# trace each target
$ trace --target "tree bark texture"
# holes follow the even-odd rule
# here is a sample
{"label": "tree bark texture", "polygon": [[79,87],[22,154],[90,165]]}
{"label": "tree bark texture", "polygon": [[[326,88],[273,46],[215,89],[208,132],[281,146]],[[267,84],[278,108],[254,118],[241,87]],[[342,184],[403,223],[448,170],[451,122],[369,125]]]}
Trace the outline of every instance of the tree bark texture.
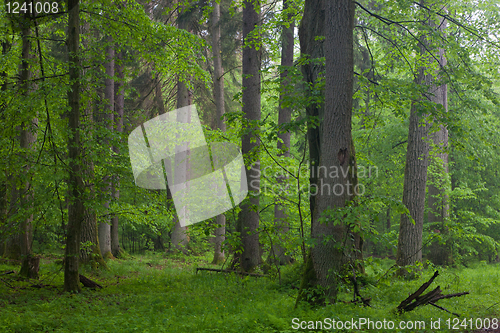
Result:
{"label": "tree bark texture", "polygon": [[305,290],[311,287],[319,287],[321,291],[317,301],[323,303],[324,301],[335,302],[337,296],[339,280],[343,272],[354,270],[354,261],[358,259],[356,249],[359,245],[350,230],[351,226],[345,224],[341,221],[334,221],[329,216],[324,223],[320,219],[325,210],[345,207],[347,203],[353,200],[357,188],[356,165],[354,146],[351,133],[352,102],[353,90],[353,54],[354,2],[350,0],[326,1],[325,16],[325,39],[324,44],[325,66],[325,94],[324,115],[320,135],[320,156],[319,165],[344,171],[339,173],[338,177],[330,177],[325,173],[318,172],[318,192],[315,203],[312,224],[312,236],[316,241],[312,248],[306,264],[306,270],[299,299],[304,298]]}
{"label": "tree bark texture", "polygon": [[258,230],[259,224],[259,203],[260,181],[260,160],[255,157],[258,152],[259,140],[255,132],[259,130],[257,123],[261,117],[260,74],[260,55],[255,46],[256,37],[250,37],[251,32],[259,25],[259,13],[258,2],[251,0],[244,0],[243,19],[243,32],[242,79],[243,92],[242,99],[242,110],[245,124],[245,128],[248,132],[242,136],[242,153],[246,160],[247,170],[248,199],[243,201],[240,206],[241,210],[238,217],[237,228],[240,233],[242,245],[242,251],[239,257],[240,268],[247,272],[252,271],[261,261]]}
{"label": "tree bark texture", "polygon": [[70,111],[68,119],[69,123],[68,155],[69,159],[69,180],[68,184],[69,190],[69,202],[67,234],[65,256],[64,290],[70,292],[77,292],[81,291],[78,268],[79,268],[78,258],[79,258],[81,226],[84,219],[84,207],[83,198],[84,188],[82,176],[81,157],[80,128],[80,74],[79,39],[80,35],[79,4],[79,0],[68,0],[67,6],[69,15],[68,20],[68,35],[67,40],[69,64],[69,78],[71,86],[68,92],[68,103],[70,107]]}
{"label": "tree bark texture", "polygon": [[[105,80],[104,97],[106,105],[104,121],[106,122],[106,127],[109,132],[113,131],[114,117],[114,106],[115,102],[114,99],[115,95],[114,88],[114,78],[115,66],[114,62],[115,52],[111,37],[107,37],[107,41],[109,44],[106,48],[106,62],[104,66],[105,70]],[[111,227],[110,222],[111,218],[108,214],[105,221],[101,221],[98,231],[99,243],[103,257],[106,258],[112,257],[111,242]],[[111,174],[106,176],[105,195],[104,205],[107,212],[109,212],[110,202],[113,195],[112,178]],[[110,144],[109,139],[104,139],[104,146],[107,148]]]}
{"label": "tree bark texture", "polygon": [[[214,90],[214,97],[216,108],[217,127],[224,133],[226,130],[226,125],[223,118],[225,112],[224,81],[222,63],[221,47],[220,8],[220,4],[216,1],[213,2],[212,23],[212,45],[214,68],[213,76]],[[226,218],[224,214],[221,214],[216,217],[216,225],[218,226],[215,231],[213,264],[219,264],[223,262],[225,257],[222,245],[225,239],[225,232]]]}

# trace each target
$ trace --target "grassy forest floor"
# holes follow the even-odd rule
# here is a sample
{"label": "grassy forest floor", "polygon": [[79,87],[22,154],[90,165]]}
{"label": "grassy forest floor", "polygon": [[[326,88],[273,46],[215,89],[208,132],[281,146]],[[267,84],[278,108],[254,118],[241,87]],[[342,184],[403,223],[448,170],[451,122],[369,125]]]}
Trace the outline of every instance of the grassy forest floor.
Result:
{"label": "grassy forest floor", "polygon": [[[398,304],[430,278],[436,269],[432,267],[425,268],[418,279],[410,281],[399,280],[387,274],[376,285],[368,284],[361,289],[362,297],[372,297],[371,307],[365,308],[357,304],[340,302],[323,307],[313,308],[304,303],[294,310],[301,269],[299,264],[281,268],[281,285],[277,279],[249,277],[241,278],[231,274],[200,271],[196,274],[195,267],[215,267],[209,264],[210,253],[203,256],[188,256],[158,253],[150,253],[146,255],[135,255],[123,260],[108,260],[109,270],[94,272],[84,269],[84,275],[100,284],[105,288],[95,290],[84,288],[81,294],[72,295],[62,292],[63,274],[60,263],[53,257],[43,257],[40,266],[40,280],[23,281],[18,279],[17,274],[4,274],[12,270],[18,271],[19,267],[6,262],[0,262],[0,332],[295,332],[299,331],[312,332],[327,331],[328,324],[321,329],[307,329],[312,322],[323,321],[327,318],[345,321],[359,321],[361,317],[374,321],[394,321],[395,330],[374,329],[368,330],[366,324],[361,331],[416,332],[430,332],[443,331],[464,332],[473,331],[478,318],[500,318],[500,264],[488,265],[482,262],[467,268],[439,268],[440,274],[428,290],[440,285],[444,295],[468,290],[469,295],[439,301],[439,305],[462,316],[457,320],[453,315],[429,305],[423,306],[402,315],[397,315],[394,310]],[[368,279],[374,284],[394,262],[388,259],[373,259],[367,266]],[[399,321],[406,321],[404,325],[413,325],[415,321],[424,321],[425,329],[398,329]],[[347,285],[342,287],[340,299],[347,302],[352,299],[351,287]],[[436,319],[441,319],[440,329],[429,327]],[[302,320],[304,329],[296,329]],[[451,327],[457,329],[448,329],[448,318]]]}

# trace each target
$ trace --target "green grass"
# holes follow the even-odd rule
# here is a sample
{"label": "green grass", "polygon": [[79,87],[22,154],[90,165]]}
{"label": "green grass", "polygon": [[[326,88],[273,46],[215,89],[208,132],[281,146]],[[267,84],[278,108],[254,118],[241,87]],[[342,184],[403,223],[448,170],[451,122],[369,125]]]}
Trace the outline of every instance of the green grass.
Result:
{"label": "green grass", "polygon": [[[105,287],[99,290],[84,289],[81,294],[73,295],[62,292],[62,272],[53,259],[41,261],[40,281],[19,281],[16,275],[0,275],[0,332],[289,332],[304,331],[311,332],[316,330],[295,330],[292,326],[292,318],[298,318],[302,321],[322,321],[326,318],[345,321],[367,318],[373,321],[392,320],[398,325],[399,320],[424,321],[426,325],[425,333],[437,331],[429,326],[431,320],[441,319],[441,331],[446,331],[446,320],[456,317],[429,305],[401,315],[395,314],[394,310],[398,304],[430,277],[434,271],[431,267],[423,271],[419,280],[404,281],[386,276],[377,286],[369,285],[361,290],[363,297],[372,297],[372,308],[364,308],[358,305],[341,302],[323,307],[313,308],[305,304],[294,310],[297,290],[291,287],[299,284],[297,278],[300,273],[298,267],[285,267],[282,272],[282,285],[267,278],[246,277],[242,279],[233,275],[208,272],[195,273],[195,266],[206,266],[210,256],[200,257],[187,257],[180,255],[149,254],[144,256],[135,256],[125,260],[108,260],[110,270],[93,274],[84,270],[84,274]],[[467,318],[487,318],[500,317],[500,291],[500,266],[480,263],[473,268],[440,269],[440,274],[429,289],[440,285],[444,294],[469,291],[470,295],[450,299],[440,300],[438,304]],[[387,260],[376,260],[371,263],[367,270],[375,282],[392,263]],[[340,300],[348,301],[352,298],[349,286],[343,286]],[[0,263],[0,273],[13,269],[17,271],[18,267]],[[43,288],[33,288],[32,284],[42,284]],[[459,326],[454,332],[468,331]],[[399,330],[403,332],[414,332],[418,330]]]}

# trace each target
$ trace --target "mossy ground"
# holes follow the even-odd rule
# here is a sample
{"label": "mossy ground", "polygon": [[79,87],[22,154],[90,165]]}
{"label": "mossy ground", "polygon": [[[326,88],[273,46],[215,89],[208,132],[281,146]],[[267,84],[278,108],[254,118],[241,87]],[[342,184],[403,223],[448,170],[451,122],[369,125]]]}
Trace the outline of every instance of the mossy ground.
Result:
{"label": "mossy ground", "polygon": [[[425,330],[386,330],[392,332],[434,332],[439,330],[429,328],[430,321],[441,317],[441,331],[461,332],[470,330],[460,326],[455,330],[446,330],[446,319],[454,320],[455,316],[431,306],[424,306],[404,315],[396,315],[394,311],[397,305],[431,276],[435,269],[430,267],[422,271],[420,278],[412,281],[402,281],[388,274],[375,286],[369,284],[361,290],[363,297],[372,297],[371,309],[343,302],[315,308],[303,303],[294,308],[299,286],[300,266],[290,266],[282,269],[282,284],[267,278],[239,277],[228,274],[208,272],[195,272],[195,267],[210,267],[211,253],[201,256],[170,255],[150,253],[142,256],[131,256],[122,260],[108,260],[109,270],[94,272],[83,270],[83,274],[105,287],[99,290],[84,289],[82,293],[73,295],[62,292],[63,272],[54,258],[44,258],[41,263],[40,280],[22,281],[16,274],[0,275],[0,332],[290,332],[303,331],[310,332],[322,330],[296,330],[292,325],[293,318],[308,322],[322,321],[326,318],[346,321],[368,318],[373,321],[391,320],[398,324],[400,320],[423,321],[427,324]],[[471,268],[439,268],[440,274],[431,287],[441,286],[444,294],[469,291],[470,295],[438,301],[440,305],[463,316],[459,319],[478,318],[500,318],[500,266],[479,263]],[[368,279],[374,283],[392,263],[388,260],[371,261],[367,268]],[[343,286],[340,295],[342,301],[352,300],[351,286]],[[0,266],[0,273],[12,270],[18,271],[19,267],[3,262]]]}

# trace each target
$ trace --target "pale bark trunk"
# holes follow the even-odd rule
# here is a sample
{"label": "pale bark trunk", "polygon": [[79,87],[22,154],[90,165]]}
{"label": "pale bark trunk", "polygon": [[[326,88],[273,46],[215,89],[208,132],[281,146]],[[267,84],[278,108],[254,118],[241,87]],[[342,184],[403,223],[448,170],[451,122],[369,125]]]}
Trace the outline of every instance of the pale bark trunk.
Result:
{"label": "pale bark trunk", "polygon": [[[224,86],[224,82],[221,51],[220,40],[221,36],[220,21],[220,4],[215,1],[213,2],[212,25],[212,45],[214,68],[213,78],[214,90],[214,97],[216,108],[217,127],[224,133],[226,129],[226,125],[223,118],[225,111]],[[215,231],[213,264],[219,264],[224,261],[225,255],[221,245],[225,239],[225,230],[226,218],[224,214],[221,214],[216,217],[216,223],[219,227]]]}
{"label": "pale bark trunk", "polygon": [[[255,123],[261,119],[260,72],[260,54],[253,44],[255,40],[253,37],[246,41],[250,33],[259,25],[259,13],[258,2],[251,0],[244,0],[243,19],[243,38],[244,42],[242,60],[242,87],[243,91],[242,100],[242,111],[245,119],[253,123],[246,126],[256,126]],[[248,193],[249,199],[244,200],[240,206],[241,210],[238,217],[238,231],[240,232],[242,244],[242,251],[239,257],[240,268],[244,271],[252,271],[261,261],[258,230],[259,224],[259,203],[260,181],[260,163],[258,157],[250,165],[250,169],[247,168],[247,177]],[[257,153],[259,144],[259,140],[254,132],[259,128],[250,128],[251,132],[242,136],[242,151],[244,158],[248,158],[253,154]]]}
{"label": "pale bark trunk", "polygon": [[79,4],[79,0],[68,0],[68,35],[67,39],[69,63],[69,79],[71,83],[71,88],[68,92],[68,103],[70,107],[69,119],[69,129],[70,133],[68,141],[69,159],[69,180],[68,185],[69,189],[70,203],[68,211],[68,223],[65,256],[64,290],[70,292],[79,292],[81,289],[79,279],[79,261],[81,225],[84,218],[84,212],[83,197],[84,189],[81,166],[80,127],[80,78],[79,39],[80,35]]}
{"label": "pale bark trunk", "polygon": [[[106,127],[109,131],[113,131],[114,117],[114,78],[113,80],[114,72],[114,58],[115,54],[113,45],[111,44],[106,47],[106,62],[104,66],[106,75],[105,80],[104,98],[108,107],[104,110],[105,116]],[[106,258],[112,257],[111,244],[111,227],[110,223],[111,218],[110,215],[106,215],[106,220],[101,222],[98,229],[99,243],[103,257]],[[110,201],[113,195],[112,190],[112,176],[107,174],[106,179],[105,199],[104,204],[107,213],[109,213],[109,209]],[[110,144],[109,140],[105,139],[104,144],[106,148]],[[111,37],[108,37],[108,42],[112,43]]]}
{"label": "pale bark trunk", "polygon": [[[440,130],[432,134],[433,143],[436,150],[433,154],[435,166],[435,172],[439,172],[441,176],[434,177],[429,174],[428,197],[428,206],[429,210],[428,217],[428,222],[438,224],[432,231],[440,233],[444,238],[448,232],[445,223],[449,215],[449,202],[447,194],[445,192],[448,185],[445,181],[443,176],[448,174],[448,154],[446,150],[448,146],[448,130],[444,125],[440,125]],[[451,244],[434,241],[429,248],[429,258],[435,265],[446,265],[452,263]],[[446,113],[448,111],[447,88],[447,84],[437,86],[433,85],[430,94],[430,100],[435,103],[442,105]],[[444,49],[439,49],[436,56],[439,61],[440,68],[446,65],[446,61]],[[442,19],[438,28],[442,32],[446,27],[446,20]]]}
{"label": "pale bark trunk", "polygon": [[[118,51],[117,58],[117,62],[115,65],[116,76],[118,80],[115,83],[114,88],[115,114],[114,113],[116,129],[120,136],[123,131],[124,101],[124,96],[123,83],[124,77],[122,61],[122,53]],[[113,256],[119,257],[122,251],[119,242],[119,218],[116,214],[112,216],[111,231],[111,248]],[[113,188],[112,188],[114,200],[118,201],[120,193],[119,190],[120,184],[120,180],[117,175],[113,180]],[[116,154],[120,153],[118,146],[113,146],[113,150]]]}

